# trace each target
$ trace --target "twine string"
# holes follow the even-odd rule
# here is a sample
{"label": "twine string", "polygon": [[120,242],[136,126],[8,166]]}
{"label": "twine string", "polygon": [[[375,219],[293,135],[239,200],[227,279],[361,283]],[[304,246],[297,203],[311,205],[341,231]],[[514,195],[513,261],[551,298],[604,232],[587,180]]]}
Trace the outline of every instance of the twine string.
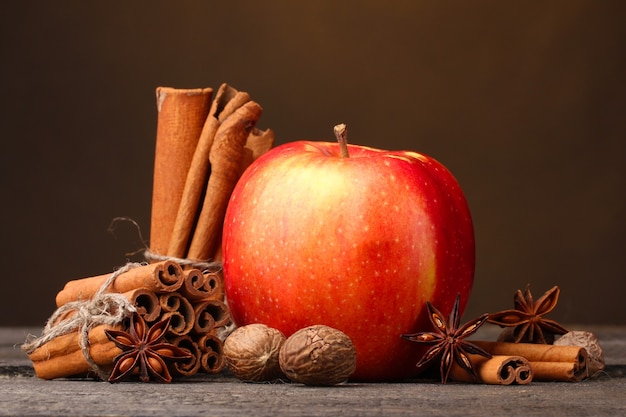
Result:
{"label": "twine string", "polygon": [[[129,262],[124,266],[118,269],[108,277],[91,299],[71,301],[58,308],[48,319],[40,336],[25,342],[20,348],[29,355],[43,345],[58,337],[76,331],[80,334],[79,345],[85,359],[92,370],[103,380],[107,380],[109,375],[96,364],[90,353],[89,331],[99,325],[107,325],[112,326],[119,325],[126,318],[136,311],[136,307],[122,294],[106,292],[119,276],[133,268],[146,265],[146,263]],[[177,263],[182,266],[189,266],[206,271],[216,272],[222,268],[222,263],[173,257],[160,255],[151,251],[143,238],[139,225],[132,219],[125,217],[115,217],[109,227],[109,231],[114,234],[116,224],[121,221],[127,221],[134,225],[144,246],[144,260],[149,261],[162,261],[169,260]]]}
{"label": "twine string", "polygon": [[172,261],[182,266],[188,266],[205,271],[215,272],[221,270],[222,267],[222,263],[217,261],[213,262],[206,260],[198,260],[161,255],[151,251],[150,249],[145,249],[144,254],[144,258],[148,261]]}
{"label": "twine string", "polygon": [[[137,310],[123,294],[106,292],[119,276],[133,268],[145,265],[141,263],[128,263],[114,272],[101,286],[91,299],[68,302],[56,310],[47,321],[41,336],[22,345],[22,350],[28,354],[57,337],[76,331],[80,333],[79,344],[82,352],[91,369],[103,380],[107,380],[108,376],[95,362],[90,354],[89,331],[96,326],[101,325],[115,326],[119,324]],[[69,315],[72,311],[75,314]]]}

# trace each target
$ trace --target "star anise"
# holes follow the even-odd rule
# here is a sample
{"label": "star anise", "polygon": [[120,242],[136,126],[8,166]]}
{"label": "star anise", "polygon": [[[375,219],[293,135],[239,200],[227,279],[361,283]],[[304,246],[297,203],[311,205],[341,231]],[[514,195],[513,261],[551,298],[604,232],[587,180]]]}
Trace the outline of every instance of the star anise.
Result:
{"label": "star anise", "polygon": [[555,286],[546,292],[535,302],[533,298],[528,284],[525,291],[517,290],[514,297],[514,303],[515,309],[502,311],[497,313],[490,314],[488,318],[488,322],[504,327],[512,327],[513,339],[515,343],[524,342],[545,344],[552,340],[555,334],[564,334],[569,331],[555,321],[543,317],[554,309],[558,301],[560,290],[558,286]]}
{"label": "star anise", "polygon": [[426,304],[430,320],[436,331],[400,335],[404,339],[421,344],[432,345],[416,365],[418,368],[422,368],[437,358],[441,360],[440,366],[441,382],[445,384],[455,362],[469,373],[476,379],[477,375],[468,354],[475,354],[491,358],[491,354],[474,344],[463,339],[474,333],[486,321],[488,314],[484,314],[460,327],[460,314],[459,310],[460,294],[458,294],[447,322],[442,313],[429,302]]}
{"label": "star anise", "polygon": [[162,320],[149,327],[144,320],[137,312],[131,316],[128,332],[115,330],[106,330],[107,337],[118,347],[124,351],[114,359],[115,365],[108,382],[119,382],[134,374],[138,370],[139,379],[143,382],[149,382],[152,376],[156,381],[168,383],[173,379],[166,363],[189,359],[190,355],[185,351],[165,341],[165,335],[170,319]]}

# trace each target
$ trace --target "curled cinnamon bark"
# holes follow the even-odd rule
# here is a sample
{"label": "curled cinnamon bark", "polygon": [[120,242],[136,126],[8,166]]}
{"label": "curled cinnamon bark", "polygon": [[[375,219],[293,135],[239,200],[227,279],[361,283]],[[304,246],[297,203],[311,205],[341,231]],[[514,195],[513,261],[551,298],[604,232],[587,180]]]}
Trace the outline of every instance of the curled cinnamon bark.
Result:
{"label": "curled cinnamon bark", "polygon": [[[213,299],[224,300],[224,281],[223,270],[213,272],[211,271],[207,271],[203,273],[205,280],[205,284],[203,288],[206,292],[205,298]],[[221,244],[219,246],[221,249]]]}
{"label": "curled cinnamon bark", "polygon": [[193,328],[195,321],[195,315],[193,307],[189,301],[178,293],[166,293],[159,296],[160,305],[162,311],[161,320],[171,317],[170,325],[167,332],[176,336],[181,336],[190,332]]}
{"label": "curled cinnamon bark", "polygon": [[[113,284],[108,289],[109,292],[122,293],[140,288],[145,288],[150,291],[159,292],[168,292],[178,290],[183,283],[183,272],[181,267],[177,263],[170,261],[163,261],[158,263],[150,264],[130,269],[117,277]],[[63,289],[56,295],[56,303],[58,308],[71,301],[90,299],[100,288],[112,274],[106,274],[93,277],[83,278],[67,282]]]}
{"label": "curled cinnamon bark", "polygon": [[584,348],[576,346],[558,346],[546,344],[516,343],[481,341],[472,341],[493,355],[516,355],[526,358],[529,362],[534,374],[533,379],[539,381],[552,381],[577,382],[589,376],[587,366],[587,354]]}
{"label": "curled cinnamon bark", "polygon": [[535,380],[540,381],[579,382],[581,381],[589,376],[587,370],[586,366],[571,362],[531,362],[531,366],[535,375]]}
{"label": "curled cinnamon bark", "polygon": [[211,166],[211,172],[208,182],[206,192],[200,213],[188,252],[187,258],[194,260],[203,260],[212,259],[216,250],[221,237],[222,225],[227,205],[231,194],[237,182],[244,155],[244,146],[247,138],[254,127],[262,111],[261,106],[255,102],[249,101],[239,108],[220,125],[211,148],[209,159]]}
{"label": "curled cinnamon bark", "polygon": [[202,334],[207,333],[211,331],[215,328],[224,326],[230,322],[230,315],[227,307],[221,300],[212,300],[208,299],[195,304],[195,316],[196,320],[193,329],[195,333]]}
{"label": "curled cinnamon bark", "polygon": [[137,309],[137,311],[143,318],[147,322],[153,322],[159,318],[161,311],[159,300],[155,292],[151,291],[146,288],[139,288],[125,292],[124,294]]}
{"label": "curled cinnamon bark", "polygon": [[183,285],[179,292],[192,302],[208,299],[223,299],[223,287],[221,284],[223,280],[221,276],[221,271],[212,272],[208,271],[204,273],[197,269],[189,269],[184,272],[185,277]]}
{"label": "curled cinnamon bark", "polygon": [[152,206],[150,246],[152,252],[162,255],[166,255],[176,217],[182,197],[184,187],[195,149],[198,142],[203,125],[209,111],[213,90],[209,88],[195,89],[178,89],[166,87],[158,87],[156,93],[158,114],[155,153]]}
{"label": "curled cinnamon bark", "polygon": [[214,333],[207,333],[198,339],[198,344],[202,353],[200,362],[201,366],[200,370],[205,373],[217,373],[221,371],[225,365],[225,362],[223,352],[223,343]]}
{"label": "curled cinnamon bark", "polygon": [[459,366],[455,364],[451,371],[451,379],[462,382],[474,382],[487,384],[504,385],[518,384],[523,385],[530,383],[533,378],[533,371],[530,364],[527,359],[519,356],[494,355],[489,359],[479,355],[469,355],[472,364],[475,368],[478,380],[474,381],[471,375]]}
{"label": "curled cinnamon bark", "polygon": [[[36,375],[42,379],[52,379],[73,376],[83,376],[91,371],[91,367],[80,347],[80,333],[72,332],[55,338],[36,349],[28,355],[33,364]],[[93,328],[88,332],[89,353],[94,363],[103,370],[112,370],[115,357],[121,353],[121,349],[117,348],[106,336],[105,329],[112,329],[121,330],[120,326],[114,327],[102,325]]]}
{"label": "curled cinnamon bark", "polygon": [[167,252],[168,256],[182,258],[186,257],[194,227],[202,202],[203,194],[211,169],[209,162],[212,146],[221,123],[229,117],[232,113],[250,100],[248,93],[238,91],[226,84],[222,84],[218,90],[202,128],[186,178],[180,204],[178,208],[172,233]]}
{"label": "curled cinnamon bark", "polygon": [[[187,262],[221,261],[221,227],[226,205],[236,182],[243,171],[252,161],[272,147],[274,142],[274,133],[269,129],[264,131],[254,128],[262,111],[258,103],[251,101],[248,93],[239,91],[227,84],[222,84],[208,110],[204,101],[201,113],[191,104],[186,92],[195,90],[157,89],[159,108],[159,125],[157,131],[151,233],[151,259],[164,259],[160,256],[183,259]],[[210,100],[210,89],[199,89]],[[180,129],[180,119],[184,119],[187,129]],[[167,172],[167,163],[175,167],[174,172]],[[197,136],[194,140],[190,139],[192,130]],[[199,119],[197,114],[204,114],[205,118]]]}
{"label": "curled cinnamon bark", "polygon": [[191,357],[190,359],[172,364],[174,373],[180,376],[191,376],[195,374],[200,370],[201,362],[201,356],[202,354],[198,345],[189,335],[184,335],[172,339],[170,343],[177,347],[178,347],[187,352]]}

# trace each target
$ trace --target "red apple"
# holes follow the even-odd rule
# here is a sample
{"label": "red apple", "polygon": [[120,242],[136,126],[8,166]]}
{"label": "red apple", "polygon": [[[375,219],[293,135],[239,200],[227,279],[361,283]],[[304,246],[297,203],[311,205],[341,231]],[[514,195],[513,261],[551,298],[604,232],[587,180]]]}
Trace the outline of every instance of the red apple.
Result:
{"label": "red apple", "polygon": [[459,292],[464,309],[473,281],[475,258],[474,235],[469,209],[459,184],[443,165],[430,157],[411,151],[385,151],[367,147],[325,142],[299,141],[276,147],[261,157],[246,170],[232,194],[226,214],[223,235],[223,258],[226,296],[235,325],[262,323],[280,330],[287,336],[308,325],[323,324],[342,330],[353,340],[357,354],[357,369],[352,379],[364,381],[384,381],[414,376],[423,349],[400,338],[401,334],[430,330],[425,303],[429,300],[443,312],[449,312]]}

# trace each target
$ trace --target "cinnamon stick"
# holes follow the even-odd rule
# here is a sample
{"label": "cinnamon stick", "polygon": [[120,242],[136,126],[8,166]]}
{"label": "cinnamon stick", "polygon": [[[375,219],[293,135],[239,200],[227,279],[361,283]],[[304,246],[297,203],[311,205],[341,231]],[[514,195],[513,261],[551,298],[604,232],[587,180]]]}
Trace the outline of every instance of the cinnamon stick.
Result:
{"label": "cinnamon stick", "polygon": [[[210,288],[210,294],[207,295],[207,298],[211,298],[215,299],[224,300],[225,299],[224,288],[224,277],[223,270],[213,272],[211,271],[205,272],[206,287]],[[221,243],[219,247],[221,250]],[[216,252],[219,254],[221,251]]]}
{"label": "cinnamon stick", "polygon": [[[36,349],[28,355],[33,364],[36,375],[43,379],[51,379],[83,375],[87,374],[91,369],[80,347],[80,336],[78,332],[72,332],[55,338]],[[114,358],[122,352],[113,342],[108,339],[105,333],[105,329],[121,329],[121,327],[114,327],[102,325],[93,328],[88,332],[89,352],[94,363],[104,370],[111,370],[114,365]]]}
{"label": "cinnamon stick", "polygon": [[255,102],[249,101],[237,109],[220,125],[211,148],[209,159],[211,165],[211,169],[204,200],[187,255],[188,259],[204,260],[211,259],[215,253],[221,235],[223,219],[230,196],[238,179],[243,158],[245,141],[255,125],[262,112],[261,106]]}
{"label": "cinnamon stick", "polygon": [[[257,159],[272,148],[274,144],[274,132],[270,129],[265,130],[263,131],[255,127],[248,137],[244,149],[244,154],[240,168],[239,176]],[[214,253],[211,259],[216,262],[222,262],[222,237],[220,234]]]}
{"label": "cinnamon stick", "polygon": [[[108,290],[110,292],[124,293],[139,288],[145,288],[151,291],[159,292],[176,291],[183,283],[183,272],[181,267],[173,261],[162,261],[159,262],[130,269],[117,277]],[[63,289],[56,296],[57,308],[71,301],[90,299],[100,288],[112,274],[106,274],[97,276],[74,280],[67,282]]]}
{"label": "cinnamon stick", "polygon": [[535,380],[542,381],[577,382],[581,381],[589,376],[586,367],[573,362],[531,362],[531,366],[535,375]]}
{"label": "cinnamon stick", "polygon": [[533,369],[527,359],[519,356],[494,355],[489,359],[480,355],[469,354],[472,365],[476,370],[477,380],[474,380],[471,374],[454,362],[450,375],[453,380],[461,382],[472,382],[499,385],[506,385],[517,384],[521,385],[528,384],[533,380]]}
{"label": "cinnamon stick", "polygon": [[174,338],[170,342],[170,343],[184,350],[190,354],[191,358],[181,362],[175,362],[173,365],[173,372],[180,376],[191,376],[197,373],[201,366],[201,356],[202,354],[198,345],[189,335],[185,335]]}
{"label": "cinnamon stick", "polygon": [[178,293],[166,293],[159,296],[159,300],[162,313],[161,320],[171,318],[170,324],[168,328],[168,333],[178,336],[184,335],[190,332],[193,328],[195,321],[195,315],[193,307],[189,301]]}
{"label": "cinnamon stick", "polygon": [[[213,299],[224,300],[224,279],[223,270],[219,269],[221,270],[215,271],[205,271],[203,274],[205,278],[205,284],[203,288],[206,290],[206,298]],[[221,244],[219,246],[221,249]]]}
{"label": "cinnamon stick", "polygon": [[214,333],[208,333],[199,338],[197,343],[202,353],[200,360],[200,370],[205,373],[217,373],[221,371],[225,364],[223,353],[223,343]]}
{"label": "cinnamon stick", "polygon": [[209,271],[205,273],[197,269],[189,269],[184,271],[184,282],[179,292],[192,302],[207,299],[223,299],[223,279],[220,271],[213,272]]}
{"label": "cinnamon stick", "polygon": [[588,376],[587,362],[587,353],[584,348],[576,346],[560,346],[545,344],[517,343],[482,341],[473,341],[471,342],[481,347],[493,355],[514,355],[526,358],[530,363],[534,374],[533,379],[539,381],[553,381],[576,382],[580,381]]}
{"label": "cinnamon stick", "polygon": [[[239,176],[257,159],[273,147],[275,138],[274,133],[271,129],[261,130],[255,127],[249,135],[246,141],[246,143],[239,172]],[[221,235],[219,235],[214,254],[211,259],[216,262],[222,262],[222,242]]]}
{"label": "cinnamon stick", "polygon": [[230,316],[228,308],[223,301],[207,299],[195,305],[195,321],[193,331],[199,334],[207,333],[215,328],[224,326],[230,322]]}
{"label": "cinnamon stick", "polygon": [[158,117],[156,139],[153,182],[150,247],[152,252],[162,255],[166,255],[176,217],[180,204],[187,175],[200,134],[210,108],[211,97],[213,92],[212,88],[194,89],[178,89],[166,87],[159,87],[156,91]]}
{"label": "cinnamon stick", "polygon": [[222,248],[223,243],[221,234],[220,233],[214,254],[211,259],[215,262],[223,262],[223,252],[222,254],[223,246]]}
{"label": "cinnamon stick", "polygon": [[209,161],[211,148],[216,134],[221,123],[237,109],[250,100],[248,93],[238,91],[226,84],[222,84],[218,90],[202,128],[185,181],[181,200],[177,212],[167,252],[167,256],[185,258],[191,238],[194,223],[201,205],[203,194],[209,175],[210,167]]}
{"label": "cinnamon stick", "polygon": [[159,300],[155,292],[145,288],[138,288],[133,290],[125,292],[124,295],[137,307],[137,311],[143,318],[147,322],[153,322],[159,318],[161,311]]}

